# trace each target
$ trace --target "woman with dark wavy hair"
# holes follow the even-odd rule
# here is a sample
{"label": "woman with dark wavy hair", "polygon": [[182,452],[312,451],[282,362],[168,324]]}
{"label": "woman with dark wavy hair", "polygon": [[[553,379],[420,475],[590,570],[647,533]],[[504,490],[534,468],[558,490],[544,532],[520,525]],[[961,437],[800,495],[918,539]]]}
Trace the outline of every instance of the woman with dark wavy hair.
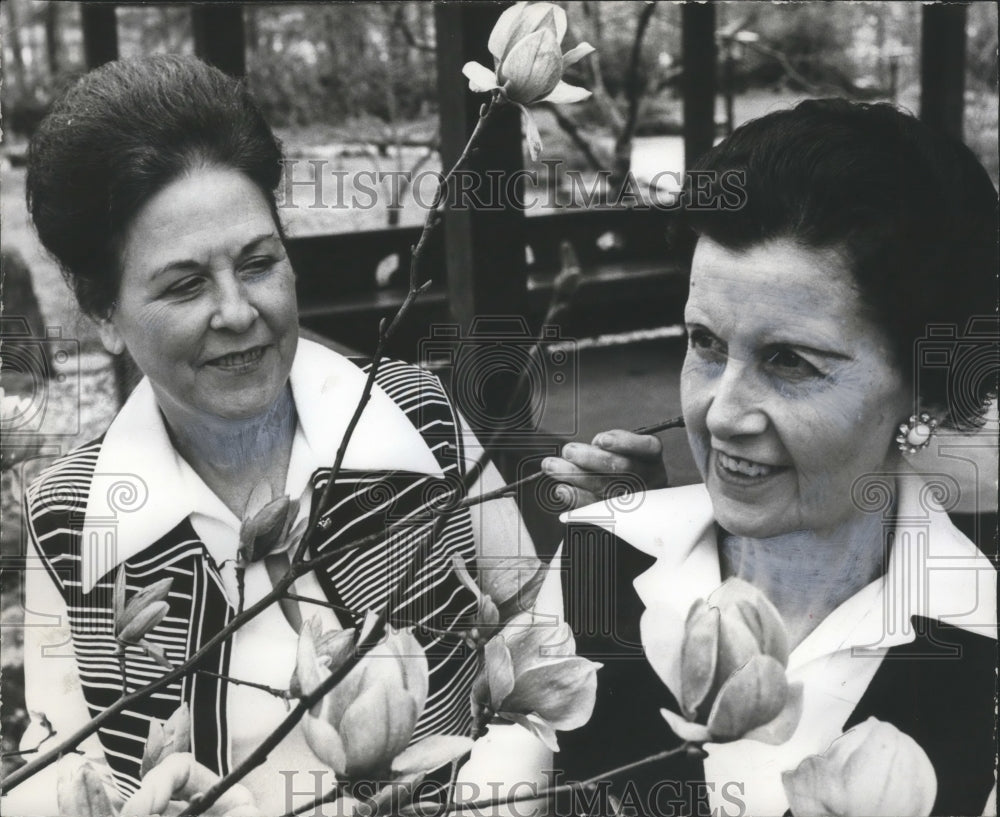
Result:
{"label": "woman with dark wavy hair", "polygon": [[[58,262],[109,353],[130,355],[144,376],[102,437],[59,459],[28,488],[26,516],[33,553],[27,573],[27,610],[52,617],[53,626],[29,626],[25,634],[26,707],[66,737],[117,700],[124,684],[134,691],[191,657],[243,609],[262,599],[289,567],[289,553],[272,551],[247,566],[240,586],[234,568],[244,512],[260,494],[301,498],[297,521],[319,519],[304,553],[313,558],[368,534],[383,532],[382,538],[296,580],[293,597],[271,606],[207,656],[196,672],[112,716],[81,748],[104,763],[121,798],[143,793],[145,808],[166,809],[166,798],[186,799],[246,758],[287,714],[286,701],[264,689],[286,690],[296,662],[298,632],[316,614],[324,632],[357,625],[364,614],[394,600],[388,623],[413,629],[430,662],[426,703],[411,736],[468,734],[471,686],[481,658],[456,630],[477,609],[478,598],[452,569],[455,558],[471,565],[483,590],[492,590],[499,557],[534,557],[533,547],[511,499],[457,511],[438,527],[429,511],[442,487],[450,490],[482,452],[435,377],[413,365],[384,360],[333,487],[328,489],[332,464],[362,392],[370,362],[349,359],[299,337],[295,282],[274,197],[282,169],[282,149],[243,84],[191,57],[158,56],[110,63],[86,75],[56,103],[30,144],[27,183],[28,208],[42,242]],[[333,773],[307,746],[300,724],[237,789],[242,809],[276,815],[292,809],[288,794],[333,787]],[[119,659],[113,589],[120,574],[128,597],[171,578],[165,618]],[[190,754],[151,775],[143,777],[142,756],[154,720],[164,721],[184,703],[191,712]],[[547,751],[520,726],[492,730],[485,744],[511,744],[506,779],[537,779]],[[15,789],[6,806],[16,813],[54,813],[52,767]],[[471,488],[473,493],[503,484],[489,465]],[[390,534],[388,524],[405,517],[414,523]],[[370,732],[387,729],[374,708]],[[115,486],[124,483],[131,494],[124,505]],[[313,507],[327,490],[330,504]]]}
{"label": "woman with dark wavy hair", "polygon": [[[890,106],[817,99],[749,122],[707,153],[690,174],[710,183],[699,197],[689,188],[677,245],[688,249],[691,277],[685,316],[688,346],[681,376],[682,410],[701,484],[653,491],[574,509],[564,551],[567,603],[581,654],[603,661],[595,716],[584,730],[566,735],[557,764],[577,779],[664,749],[683,737],[708,734],[704,760],[690,755],[646,767],[616,787],[620,799],[647,813],[783,814],[804,807],[789,800],[781,774],[828,747],[842,732],[873,717],[894,726],[926,752],[934,773],[913,775],[900,765],[884,783],[922,792],[927,814],[979,814],[995,808],[996,576],[993,565],[949,519],[958,484],[921,460],[943,430],[979,429],[997,392],[997,191],[967,147]],[[802,689],[788,721],[753,740],[708,711],[720,680],[696,696],[684,627],[711,620],[691,606],[733,576],[744,581],[766,609],[780,614],[786,635],[768,648],[787,670],[788,689]],[[581,497],[601,483],[591,472],[638,470],[651,443],[619,431],[616,450],[578,445],[547,466]],[[748,667],[762,644],[737,648],[723,611],[717,659]],[[733,172],[742,178],[743,200],[731,207],[712,185]],[[839,814],[848,795],[842,791],[808,813]],[[979,431],[978,445],[996,448],[996,427]]]}

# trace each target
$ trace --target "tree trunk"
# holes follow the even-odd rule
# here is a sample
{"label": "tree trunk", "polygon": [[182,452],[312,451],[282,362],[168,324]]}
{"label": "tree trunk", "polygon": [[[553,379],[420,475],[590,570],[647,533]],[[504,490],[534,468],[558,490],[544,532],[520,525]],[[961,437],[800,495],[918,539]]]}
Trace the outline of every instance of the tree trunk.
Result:
{"label": "tree trunk", "polygon": [[53,79],[58,76],[60,69],[60,48],[61,50],[58,13],[59,9],[58,4],[49,2],[45,10],[45,35],[47,62],[50,75]]}
{"label": "tree trunk", "polygon": [[24,94],[27,90],[25,84],[25,69],[23,57],[18,5],[18,0],[11,0],[3,4],[6,11],[8,21],[7,34],[9,39],[11,56],[9,67],[12,83],[17,94]]}

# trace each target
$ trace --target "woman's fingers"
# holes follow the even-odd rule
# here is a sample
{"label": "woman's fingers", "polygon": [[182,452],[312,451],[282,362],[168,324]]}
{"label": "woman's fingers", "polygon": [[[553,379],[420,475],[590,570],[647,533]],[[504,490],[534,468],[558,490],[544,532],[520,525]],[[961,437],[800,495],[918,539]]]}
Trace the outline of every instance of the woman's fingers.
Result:
{"label": "woman's fingers", "polygon": [[641,435],[617,429],[599,433],[594,439],[594,444],[569,443],[562,449],[562,457],[548,457],[542,463],[543,472],[564,484],[555,492],[558,497],[562,491],[567,502],[574,508],[606,497],[608,493],[632,492],[667,486],[667,476],[662,457],[662,445],[659,439],[651,435]]}
{"label": "woman's fingers", "polygon": [[[590,446],[584,446],[592,451],[579,451],[572,447],[583,444],[570,444],[563,448],[563,457],[549,457],[542,461],[542,468],[545,473],[568,486],[575,487],[594,494],[602,493],[610,476],[616,473],[624,473],[627,468],[627,461]],[[618,459],[618,463],[613,467],[609,460],[612,456]]]}
{"label": "woman's fingers", "polygon": [[593,504],[599,501],[600,497],[590,491],[564,484],[560,484],[555,490],[555,494],[561,504],[560,511],[567,511]]}
{"label": "woman's fingers", "polygon": [[[176,753],[168,756],[146,774],[140,787],[122,808],[121,817],[146,817],[167,813],[172,801],[188,801],[193,797],[206,791],[219,780],[219,776],[200,763],[189,753]],[[252,795],[244,786],[236,785],[225,792],[206,814],[213,815],[230,815],[234,817],[257,817],[259,812],[254,805]]]}
{"label": "woman's fingers", "polygon": [[630,459],[634,459],[646,462],[662,462],[662,444],[659,438],[653,435],[639,434],[619,429],[614,429],[597,434],[592,444],[606,451],[614,453]]}

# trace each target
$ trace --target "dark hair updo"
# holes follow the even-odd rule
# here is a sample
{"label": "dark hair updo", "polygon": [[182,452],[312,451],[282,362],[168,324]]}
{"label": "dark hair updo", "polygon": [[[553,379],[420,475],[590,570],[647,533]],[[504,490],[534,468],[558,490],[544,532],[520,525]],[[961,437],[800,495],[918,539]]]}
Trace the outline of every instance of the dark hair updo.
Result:
{"label": "dark hair updo", "polygon": [[[995,396],[1000,362],[996,320],[998,253],[997,193],[988,175],[967,146],[887,104],[857,104],[839,99],[807,101],[746,123],[693,165],[682,214],[681,248],[691,253],[697,236],[705,236],[734,252],[774,239],[791,239],[806,247],[836,249],[846,257],[859,292],[874,321],[887,333],[898,366],[914,388],[915,408],[930,411],[956,429],[980,425],[988,398]],[[730,193],[737,177],[746,195],[737,203]]]}
{"label": "dark hair updo", "polygon": [[29,145],[26,190],[28,208],[43,245],[58,260],[82,310],[95,317],[107,317],[113,309],[120,279],[119,256],[124,233],[142,205],[173,180],[195,167],[216,165],[240,171],[258,187],[270,207],[280,234],[274,191],[280,181],[282,153],[280,145],[243,83],[193,57],[174,55],[159,55],[133,60],[111,62],[86,74],[55,103]]}

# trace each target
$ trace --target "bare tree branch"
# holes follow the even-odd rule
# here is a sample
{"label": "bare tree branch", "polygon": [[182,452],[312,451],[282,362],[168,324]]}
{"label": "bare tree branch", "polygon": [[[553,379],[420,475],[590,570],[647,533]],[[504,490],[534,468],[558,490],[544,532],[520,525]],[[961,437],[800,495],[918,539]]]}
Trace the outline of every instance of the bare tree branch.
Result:
{"label": "bare tree branch", "polygon": [[581,152],[589,165],[593,170],[598,171],[605,167],[605,163],[601,161],[595,153],[590,143],[583,135],[574,120],[564,113],[558,106],[551,103],[541,103],[545,108],[552,112],[558,125],[566,133]]}

